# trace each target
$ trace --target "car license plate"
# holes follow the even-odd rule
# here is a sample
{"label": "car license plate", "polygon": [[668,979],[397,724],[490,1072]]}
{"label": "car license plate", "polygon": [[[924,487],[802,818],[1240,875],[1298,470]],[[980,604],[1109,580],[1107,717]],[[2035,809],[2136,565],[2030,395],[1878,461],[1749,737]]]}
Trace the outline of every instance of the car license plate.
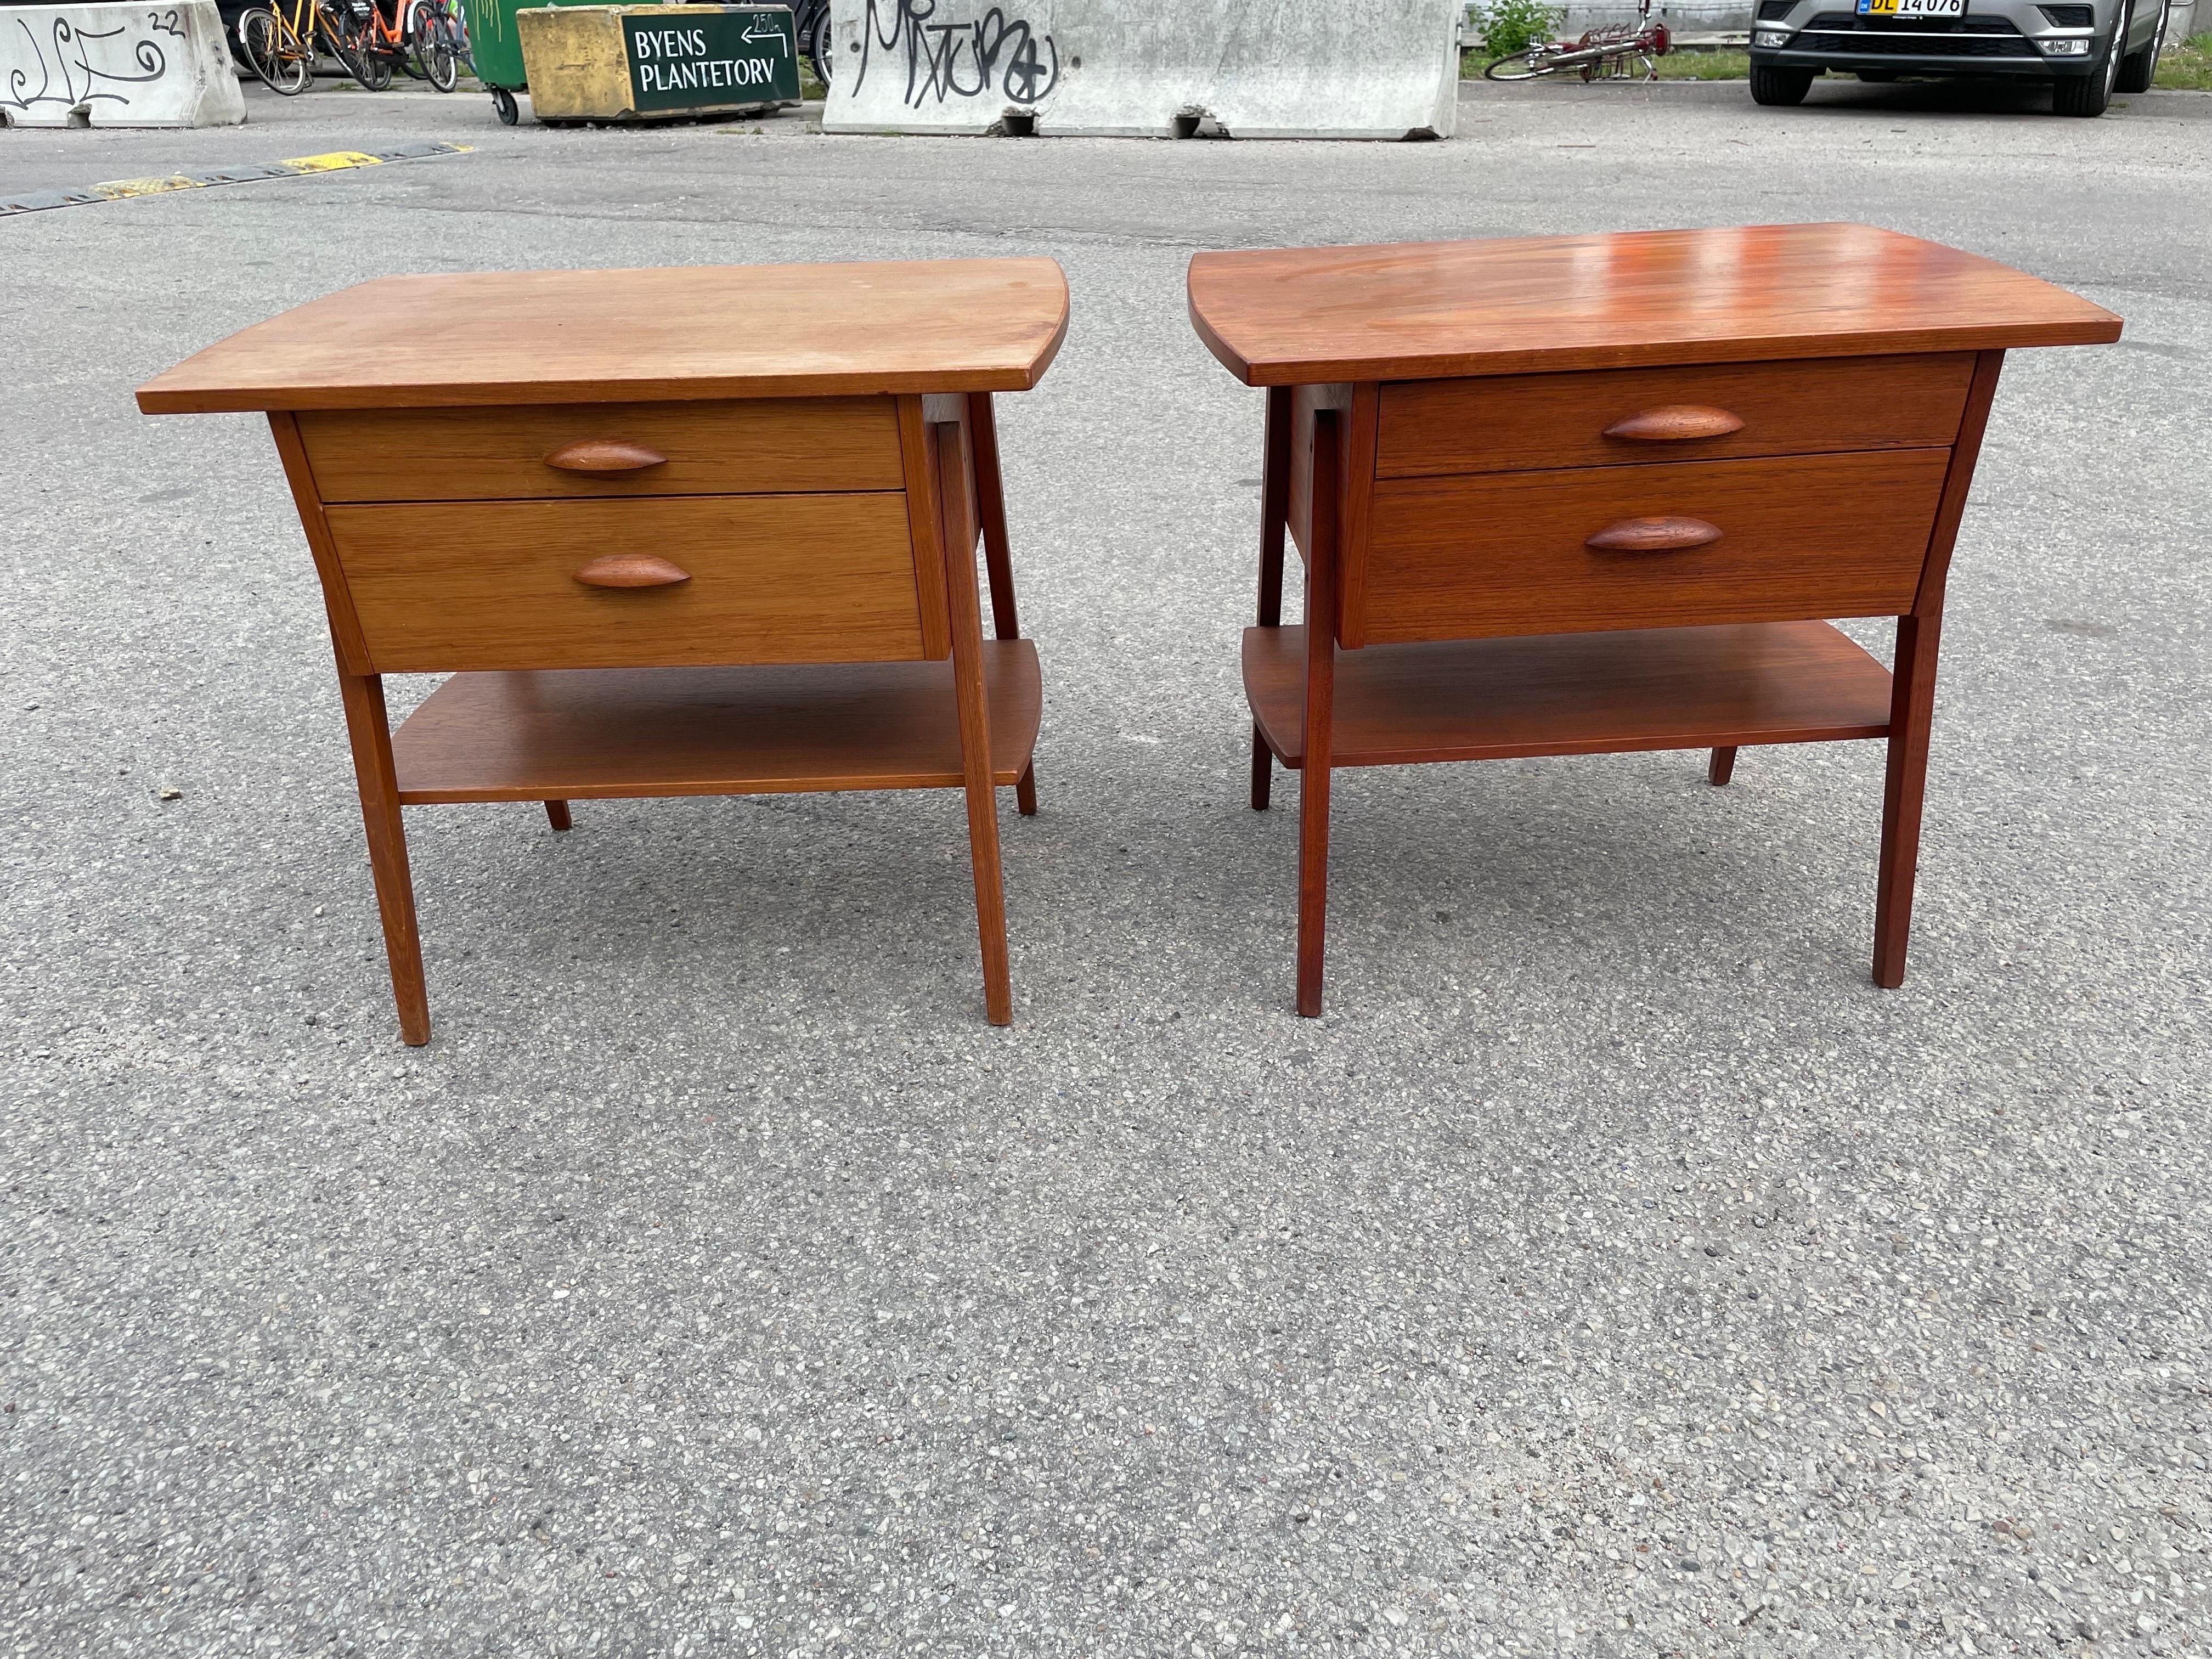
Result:
{"label": "car license plate", "polygon": [[1856,0],[1856,13],[1861,15],[1903,17],[1957,17],[1965,15],[1966,0]]}

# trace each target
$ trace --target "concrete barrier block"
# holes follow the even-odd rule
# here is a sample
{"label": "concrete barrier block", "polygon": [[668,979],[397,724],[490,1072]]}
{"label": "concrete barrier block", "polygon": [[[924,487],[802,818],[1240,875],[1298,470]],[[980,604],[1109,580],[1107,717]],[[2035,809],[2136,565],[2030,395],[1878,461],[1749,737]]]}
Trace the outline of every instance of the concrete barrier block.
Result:
{"label": "concrete barrier block", "polygon": [[1462,0],[832,0],[834,64],[823,125],[830,132],[973,134],[1012,131],[1049,135],[1401,139],[1450,137],[1455,123]]}
{"label": "concrete barrier block", "polygon": [[243,124],[247,117],[214,0],[162,3],[0,7],[0,120],[22,126],[196,127]]}

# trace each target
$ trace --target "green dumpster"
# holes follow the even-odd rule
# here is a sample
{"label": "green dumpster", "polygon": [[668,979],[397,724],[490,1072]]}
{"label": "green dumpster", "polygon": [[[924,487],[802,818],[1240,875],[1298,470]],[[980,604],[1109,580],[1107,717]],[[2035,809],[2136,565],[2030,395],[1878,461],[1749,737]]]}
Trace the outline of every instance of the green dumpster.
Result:
{"label": "green dumpster", "polygon": [[514,94],[527,88],[520,30],[514,20],[518,9],[544,6],[604,3],[604,0],[461,0],[469,35],[473,66],[479,80],[490,93],[500,120],[509,126],[518,122],[519,109]]}

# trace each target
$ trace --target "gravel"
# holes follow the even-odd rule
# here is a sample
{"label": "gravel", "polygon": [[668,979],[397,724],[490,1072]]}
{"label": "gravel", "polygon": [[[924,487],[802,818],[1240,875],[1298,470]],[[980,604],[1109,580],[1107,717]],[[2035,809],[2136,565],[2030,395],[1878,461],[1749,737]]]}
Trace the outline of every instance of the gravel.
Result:
{"label": "gravel", "polygon": [[[2212,1651],[2207,1456],[2207,562],[2212,386],[2212,99],[2145,95],[2099,122],[2054,121],[2026,94],[1824,87],[1804,112],[1756,111],[1738,87],[1475,91],[1461,141],[1424,146],[828,140],[797,130],[503,131],[480,98],[256,97],[242,131],[0,136],[9,190],[447,138],[473,155],[9,218],[9,580],[0,660],[9,906],[0,1003],[0,1655],[33,1656],[1647,1654],[1844,1655]],[[314,583],[264,433],[251,419],[142,420],[129,389],[189,350],[292,303],[386,270],[1044,252],[1069,269],[1075,324],[1051,378],[1002,412],[1024,619],[1047,664],[1040,817],[1005,826],[1018,1024],[984,1025],[956,794],[579,805],[570,836],[523,807],[423,811],[411,820],[437,1041],[397,1045]],[[1725,792],[1686,754],[1379,771],[1340,781],[1328,1018],[1290,1012],[1295,814],[1247,811],[1235,641],[1250,601],[1259,410],[1190,335],[1180,277],[1198,247],[1827,217],[1863,218],[1988,252],[2078,289],[2129,318],[2121,347],[2014,357],[1954,572],[1912,976],[1893,994],[1867,982],[1881,758],[1875,744],[1747,751]]]}

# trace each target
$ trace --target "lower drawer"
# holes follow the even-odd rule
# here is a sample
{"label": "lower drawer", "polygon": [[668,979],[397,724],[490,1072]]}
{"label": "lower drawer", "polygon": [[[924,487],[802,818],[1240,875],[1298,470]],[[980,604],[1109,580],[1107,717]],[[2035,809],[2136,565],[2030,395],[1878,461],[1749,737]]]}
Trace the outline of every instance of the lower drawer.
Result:
{"label": "lower drawer", "polygon": [[[355,611],[377,672],[915,659],[926,655],[905,496],[881,494],[330,506],[325,510]],[[622,555],[653,556],[685,578],[657,586],[598,586],[579,578],[594,562]]]}
{"label": "lower drawer", "polygon": [[[1930,449],[1378,481],[1364,568],[1347,573],[1340,635],[1346,644],[1904,613],[1913,604],[1948,460],[1948,449]],[[1591,539],[1652,518],[1701,527],[1663,538],[1686,544],[1709,530],[1718,533],[1698,543],[1650,550],[1589,545]],[[1637,541],[1632,527],[1615,539]]]}

